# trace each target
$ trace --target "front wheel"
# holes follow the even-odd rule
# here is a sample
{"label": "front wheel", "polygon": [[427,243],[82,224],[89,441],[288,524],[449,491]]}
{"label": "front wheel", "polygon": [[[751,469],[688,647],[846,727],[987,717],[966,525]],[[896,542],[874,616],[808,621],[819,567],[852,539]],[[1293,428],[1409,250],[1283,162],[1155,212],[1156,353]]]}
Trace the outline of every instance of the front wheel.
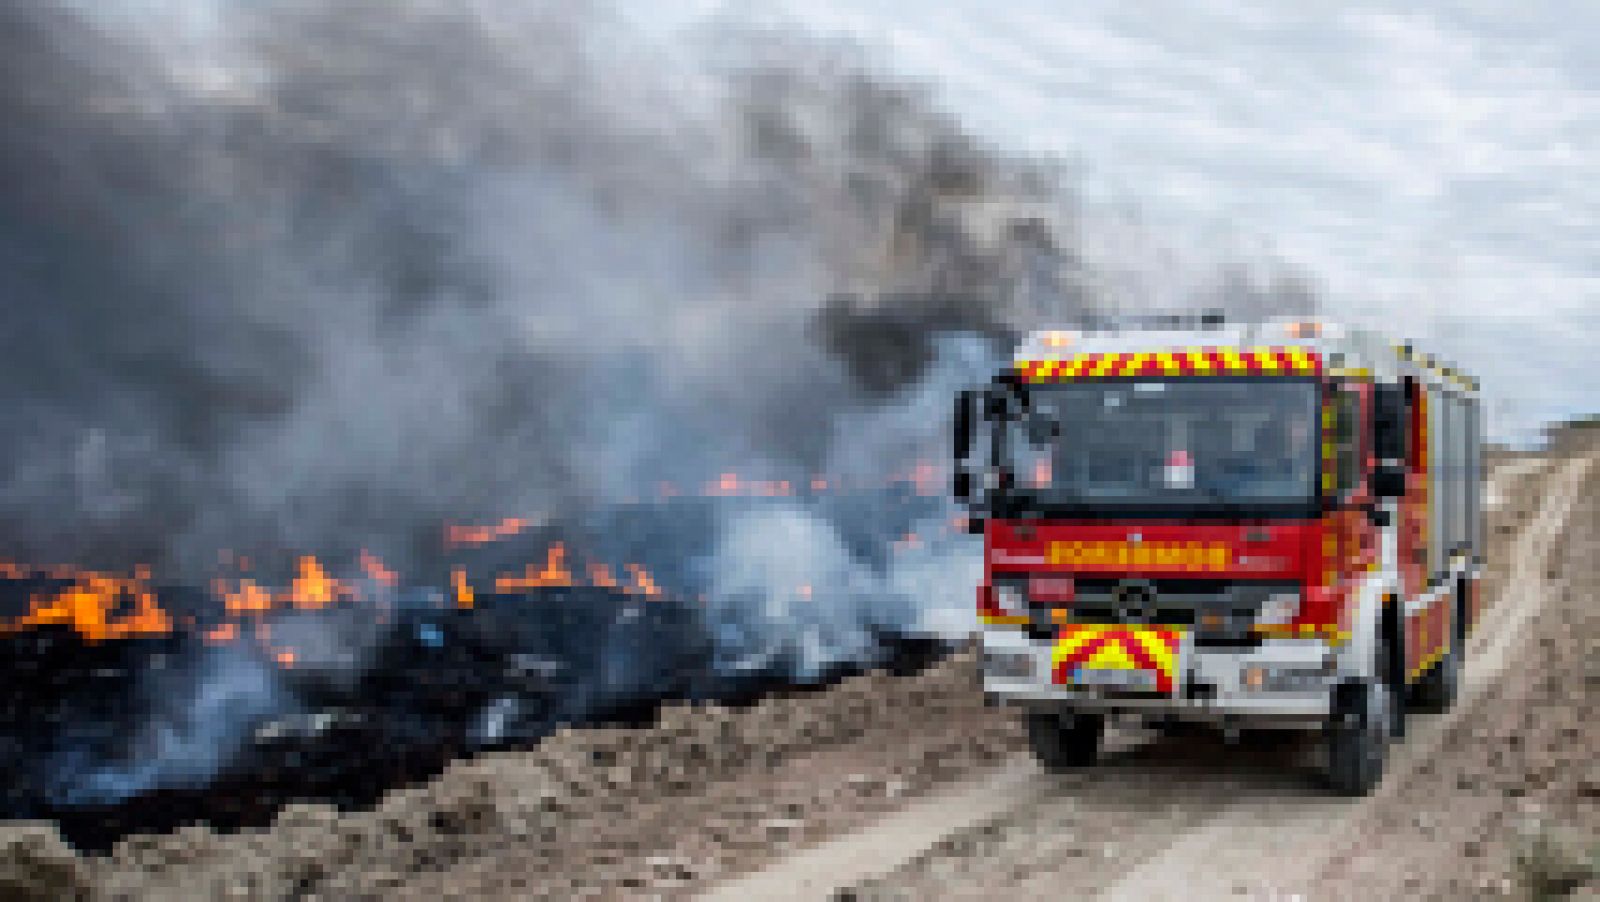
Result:
{"label": "front wheel", "polygon": [[1091,766],[1096,762],[1104,729],[1104,718],[1100,715],[1080,713],[1065,713],[1049,709],[1030,709],[1026,716],[1027,735],[1032,752],[1047,772],[1061,772]]}
{"label": "front wheel", "polygon": [[1362,796],[1371,792],[1381,780],[1391,737],[1394,701],[1388,687],[1381,681],[1359,681],[1340,686],[1335,693],[1334,713],[1327,727],[1328,777],[1331,787],[1341,795]]}

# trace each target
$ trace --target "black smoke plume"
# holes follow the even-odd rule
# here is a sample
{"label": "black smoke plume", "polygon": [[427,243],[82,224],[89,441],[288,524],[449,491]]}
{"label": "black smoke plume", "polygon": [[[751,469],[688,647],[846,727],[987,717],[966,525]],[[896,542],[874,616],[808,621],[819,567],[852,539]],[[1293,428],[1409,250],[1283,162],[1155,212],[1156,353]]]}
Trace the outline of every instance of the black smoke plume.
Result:
{"label": "black smoke plume", "polygon": [[1073,251],[1024,235],[980,243],[947,211],[972,200],[1058,192],[1047,167],[1005,158],[966,133],[919,89],[890,81],[851,47],[724,27],[702,34],[689,61],[641,40],[611,11],[579,4],[284,0],[196,6],[216,17],[206,32],[176,36],[177,23],[26,0],[3,0],[0,28],[0,545],[9,557],[205,571],[222,547],[262,554],[371,548],[403,561],[425,556],[442,522],[596,503],[762,460],[803,469],[822,467],[844,437],[832,427],[839,411],[881,403],[928,372],[938,331],[1006,332],[1019,249],[1069,262]]}

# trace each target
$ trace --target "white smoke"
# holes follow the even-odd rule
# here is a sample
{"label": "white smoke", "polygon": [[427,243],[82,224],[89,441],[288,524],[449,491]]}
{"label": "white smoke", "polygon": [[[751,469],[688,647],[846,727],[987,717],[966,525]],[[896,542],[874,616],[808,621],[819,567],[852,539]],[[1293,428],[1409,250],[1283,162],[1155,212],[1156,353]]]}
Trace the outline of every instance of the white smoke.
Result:
{"label": "white smoke", "polygon": [[158,786],[202,786],[249,741],[251,729],[270,715],[283,716],[295,710],[293,699],[281,687],[279,671],[269,662],[228,649],[214,649],[199,661],[197,672],[147,677],[143,702],[149,710],[126,742],[122,756],[110,761],[76,751],[65,752],[48,770],[59,786],[54,798],[59,802],[105,804],[121,800]]}
{"label": "white smoke", "polygon": [[[713,575],[709,617],[718,629],[718,648],[727,665],[736,669],[783,667],[802,679],[813,677],[831,665],[866,659],[878,648],[877,630],[961,640],[976,627],[973,592],[981,577],[981,553],[976,539],[956,529],[957,510],[947,497],[941,500],[942,514],[914,523],[906,536],[881,535],[874,549],[852,549],[833,521],[812,508],[796,504],[733,512],[722,521],[711,563]],[[939,477],[920,489],[946,496],[952,404],[957,391],[982,382],[999,365],[992,345],[970,336],[946,335],[936,342],[937,358],[924,379],[881,404],[842,412],[836,419],[827,472],[841,478],[870,480],[920,461]]]}

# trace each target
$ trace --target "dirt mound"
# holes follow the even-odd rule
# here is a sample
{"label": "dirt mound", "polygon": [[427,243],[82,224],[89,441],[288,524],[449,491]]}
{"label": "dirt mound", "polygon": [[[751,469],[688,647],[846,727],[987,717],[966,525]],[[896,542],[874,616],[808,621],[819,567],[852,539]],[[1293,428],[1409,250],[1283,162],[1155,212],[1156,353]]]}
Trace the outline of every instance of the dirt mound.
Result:
{"label": "dirt mound", "polygon": [[55,900],[85,898],[90,889],[86,868],[61,839],[53,825],[25,823],[0,827],[0,898],[22,902],[51,902]]}
{"label": "dirt mound", "polygon": [[[426,876],[514,847],[516,859],[554,877],[569,871],[565,856],[586,854],[587,828],[597,820],[628,820],[630,810],[698,794],[710,785],[837,745],[880,736],[886,741],[914,726],[982,711],[973,655],[963,652],[912,678],[873,673],[849,679],[825,692],[770,698],[744,708],[704,705],[667,706],[653,728],[563,730],[530,751],[497,753],[458,763],[425,785],[396,790],[371,811],[342,813],[325,805],[302,804],[286,807],[269,829],[223,834],[195,825],[170,834],[130,836],[104,857],[75,857],[50,827],[10,828],[0,886],[88,887],[115,898],[282,898],[294,896],[380,897]],[[1001,731],[999,737],[952,735],[947,746],[919,758],[908,770],[940,771],[967,756],[994,758],[1016,738]],[[784,833],[782,811],[760,811],[757,824],[770,833]],[[674,868],[656,863],[649,867],[671,879]],[[858,777],[857,783],[884,783],[875,777]]]}

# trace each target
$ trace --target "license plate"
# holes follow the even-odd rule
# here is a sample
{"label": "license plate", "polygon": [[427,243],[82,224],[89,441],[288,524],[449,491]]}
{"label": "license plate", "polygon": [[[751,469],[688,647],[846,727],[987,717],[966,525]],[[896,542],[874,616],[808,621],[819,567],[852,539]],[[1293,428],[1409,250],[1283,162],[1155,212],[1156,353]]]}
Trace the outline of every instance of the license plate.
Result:
{"label": "license plate", "polygon": [[1149,670],[1115,669],[1080,667],[1071,672],[1070,679],[1072,685],[1083,687],[1132,691],[1155,691],[1157,687],[1157,674]]}

